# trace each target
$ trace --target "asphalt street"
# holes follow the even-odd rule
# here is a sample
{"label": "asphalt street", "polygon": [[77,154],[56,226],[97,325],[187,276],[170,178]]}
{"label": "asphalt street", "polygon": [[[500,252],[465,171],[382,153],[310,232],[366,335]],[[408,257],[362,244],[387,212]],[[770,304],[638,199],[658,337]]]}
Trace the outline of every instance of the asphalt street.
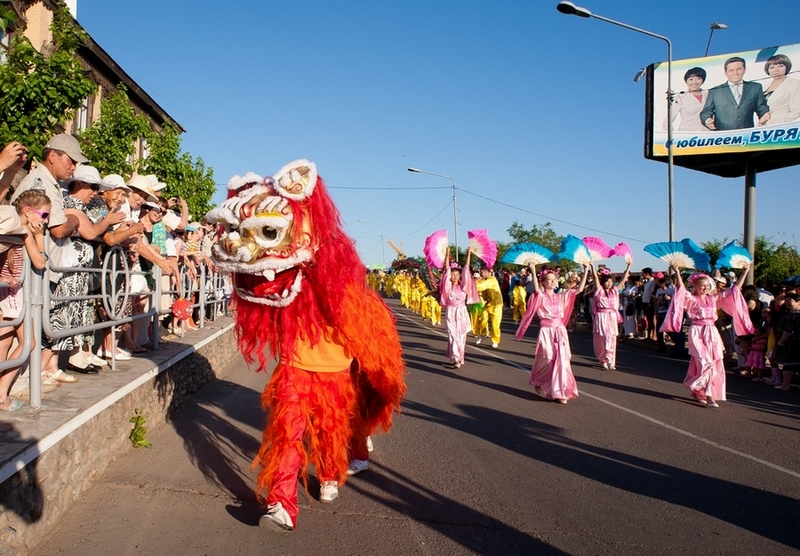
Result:
{"label": "asphalt street", "polygon": [[729,374],[727,399],[718,410],[698,406],[681,384],[688,362],[659,355],[649,344],[633,341],[619,344],[617,371],[604,371],[593,364],[590,329],[584,325],[572,333],[573,365],[581,396],[564,406],[538,398],[527,383],[536,331],[533,326],[522,343],[513,338],[514,327],[507,312],[499,348],[469,343],[466,365],[457,370],[444,368],[445,333],[389,299],[401,334],[408,373],[408,396],[391,433],[376,436],[369,470],[348,480],[333,505],[317,502],[318,484],[312,481],[294,532],[281,534],[257,527],[261,511],[253,495],[254,474],[249,465],[260,444],[263,419],[259,397],[268,376],[250,371],[241,359],[233,364],[226,377],[207,386],[165,426],[147,436],[154,447],[127,451],[78,501],[30,555],[193,555],[275,554],[308,555],[615,554],[797,554],[800,549],[800,392],[787,393]]}

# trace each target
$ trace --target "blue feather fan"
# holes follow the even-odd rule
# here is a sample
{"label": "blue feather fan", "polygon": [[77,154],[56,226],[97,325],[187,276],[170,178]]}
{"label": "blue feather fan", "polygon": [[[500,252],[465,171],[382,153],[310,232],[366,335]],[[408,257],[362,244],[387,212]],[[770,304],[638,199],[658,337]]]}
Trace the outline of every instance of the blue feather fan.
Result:
{"label": "blue feather fan", "polygon": [[644,251],[666,262],[670,265],[674,265],[680,268],[696,269],[701,270],[710,271],[710,257],[700,247],[689,238],[686,238],[679,242],[674,241],[654,243],[645,246]]}
{"label": "blue feather fan", "polygon": [[570,260],[577,263],[587,265],[592,263],[592,255],[588,248],[581,239],[571,235],[567,235],[562,241],[561,246],[561,250],[556,257],[558,259],[563,259]]}
{"label": "blue feather fan", "polygon": [[502,263],[523,265],[527,266],[531,264],[542,264],[554,260],[553,252],[547,248],[535,243],[531,242],[527,243],[516,244],[510,247],[501,260]]}
{"label": "blue feather fan", "polygon": [[751,266],[753,259],[749,252],[746,248],[736,245],[734,241],[732,241],[724,246],[720,252],[716,264],[716,268],[734,268],[741,269],[746,265]]}

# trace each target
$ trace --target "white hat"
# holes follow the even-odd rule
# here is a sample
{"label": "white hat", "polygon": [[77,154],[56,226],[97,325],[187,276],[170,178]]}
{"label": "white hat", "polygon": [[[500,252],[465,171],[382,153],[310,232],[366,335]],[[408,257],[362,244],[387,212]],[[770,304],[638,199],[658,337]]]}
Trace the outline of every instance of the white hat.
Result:
{"label": "white hat", "polygon": [[147,201],[156,203],[158,200],[157,198],[153,193],[151,186],[151,181],[146,176],[134,174],[127,183],[130,188],[136,190],[136,192],[142,195]]}
{"label": "white hat", "polygon": [[117,174],[109,174],[102,179],[109,185],[111,189],[122,189],[128,192],[132,191],[126,184],[124,179],[121,175]]}
{"label": "white hat", "polygon": [[108,183],[102,180],[97,169],[88,165],[81,165],[76,167],[75,171],[71,177],[63,182],[65,186],[67,186],[75,181],[79,181],[94,185],[99,185],[101,191],[112,189],[112,186]]}
{"label": "white hat", "polygon": [[177,229],[180,223],[180,217],[174,212],[170,210],[167,210],[164,215],[162,219],[162,223],[171,230]]}
{"label": "white hat", "polygon": [[158,180],[157,176],[152,174],[146,175],[146,176],[150,181],[151,186],[151,190],[154,192],[160,191],[165,188],[167,184]]}

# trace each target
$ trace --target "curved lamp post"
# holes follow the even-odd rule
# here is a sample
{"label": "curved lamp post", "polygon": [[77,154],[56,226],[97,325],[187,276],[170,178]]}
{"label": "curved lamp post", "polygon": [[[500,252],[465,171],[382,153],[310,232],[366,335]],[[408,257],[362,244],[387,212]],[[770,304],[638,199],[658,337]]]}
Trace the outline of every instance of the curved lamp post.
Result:
{"label": "curved lamp post", "polygon": [[454,239],[455,251],[455,259],[458,260],[458,231],[457,216],[456,193],[456,183],[454,178],[446,175],[426,171],[415,168],[409,167],[407,171],[414,173],[426,174],[448,179],[452,181],[453,199],[454,232],[455,231]]}
{"label": "curved lamp post", "polygon": [[717,30],[723,30],[728,28],[726,24],[722,23],[712,22],[710,25],[710,33],[707,45],[705,52],[704,57],[707,57],[709,50],[714,31]]}
{"label": "curved lamp post", "polygon": [[593,18],[603,21],[637,32],[665,41],[667,45],[668,82],[667,101],[667,127],[668,175],[668,216],[669,240],[673,241],[674,231],[674,181],[672,101],[672,43],[667,37],[611,19],[593,13],[588,9],[578,6],[569,1],[562,1],[557,6],[557,10],[561,13],[586,18]]}

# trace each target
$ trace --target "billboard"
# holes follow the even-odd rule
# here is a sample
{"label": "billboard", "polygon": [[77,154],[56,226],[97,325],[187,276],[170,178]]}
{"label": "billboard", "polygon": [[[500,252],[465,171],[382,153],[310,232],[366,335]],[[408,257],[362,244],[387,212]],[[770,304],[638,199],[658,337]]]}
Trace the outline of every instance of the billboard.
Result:
{"label": "billboard", "polygon": [[[672,84],[673,154],[674,164],[730,177],[741,175],[748,160],[756,160],[753,154],[758,153],[759,171],[800,164],[800,139],[800,44],[795,44],[714,56],[672,61]],[[653,159],[667,161],[667,114],[668,64],[663,62],[649,66],[647,74],[645,141],[645,157]]]}

